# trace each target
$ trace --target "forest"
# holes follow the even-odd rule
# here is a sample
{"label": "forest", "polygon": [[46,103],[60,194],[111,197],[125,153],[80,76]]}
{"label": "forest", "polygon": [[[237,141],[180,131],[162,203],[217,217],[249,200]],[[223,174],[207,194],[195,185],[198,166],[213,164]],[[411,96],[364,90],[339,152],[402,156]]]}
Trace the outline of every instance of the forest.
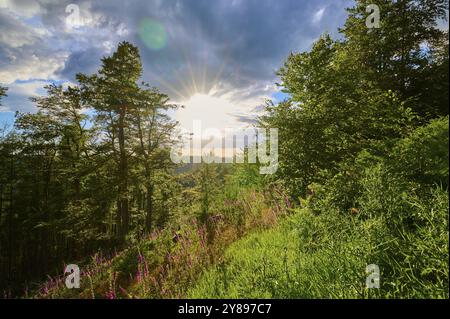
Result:
{"label": "forest", "polygon": [[[93,74],[77,73],[77,85],[65,86],[55,83],[45,87],[46,94],[31,98],[38,112],[16,112],[13,127],[0,128],[0,298],[292,298],[296,299],[331,298],[449,298],[449,212],[448,189],[449,167],[449,50],[448,31],[438,27],[437,21],[448,17],[448,0],[357,0],[348,10],[348,17],[337,38],[325,32],[308,51],[291,53],[280,65],[277,84],[287,96],[282,102],[266,100],[264,115],[258,117],[256,127],[278,129],[278,170],[272,175],[260,175],[260,163],[226,164],[219,163],[175,164],[170,159],[171,148],[179,142],[178,123],[169,114],[183,106],[173,102],[166,93],[145,81],[139,48],[132,43],[123,40],[111,54],[102,58],[100,68]],[[79,265],[81,272],[80,289],[66,288],[64,268],[70,264]],[[366,28],[367,4],[378,4],[383,15],[378,28]],[[368,265],[376,265],[379,270],[379,288],[366,287]],[[9,95],[9,88],[0,86],[0,99]]]}

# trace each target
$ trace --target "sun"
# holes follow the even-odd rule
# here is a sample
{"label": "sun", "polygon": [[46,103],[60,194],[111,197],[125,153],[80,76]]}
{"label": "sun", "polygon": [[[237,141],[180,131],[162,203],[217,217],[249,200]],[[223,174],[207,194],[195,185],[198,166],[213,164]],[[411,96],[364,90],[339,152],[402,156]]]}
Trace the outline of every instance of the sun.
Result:
{"label": "sun", "polygon": [[235,111],[236,107],[234,104],[224,97],[211,95],[209,94],[196,93],[183,103],[182,103],[185,107],[177,111],[176,116],[176,120],[179,122],[180,126],[190,131],[194,121],[201,121],[201,126],[204,128],[215,128],[222,130],[229,127],[233,124],[232,115]]}

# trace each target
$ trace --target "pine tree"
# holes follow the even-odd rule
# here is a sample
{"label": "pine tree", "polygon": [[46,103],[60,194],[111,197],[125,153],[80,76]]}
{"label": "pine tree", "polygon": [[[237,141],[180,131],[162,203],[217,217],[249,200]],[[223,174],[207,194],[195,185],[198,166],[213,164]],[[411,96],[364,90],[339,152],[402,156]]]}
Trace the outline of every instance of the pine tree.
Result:
{"label": "pine tree", "polygon": [[[448,10],[448,0],[401,0],[397,1],[389,0],[358,0],[355,6],[348,9],[349,15],[344,27],[341,31],[346,39],[346,45],[351,52],[353,65],[365,70],[364,74],[368,80],[373,81],[384,90],[391,90],[397,92],[403,100],[412,98],[411,107],[422,116],[434,117],[448,114],[448,104],[442,105],[446,100],[436,100],[437,104],[426,105],[426,99],[422,98],[424,93],[431,89],[436,96],[448,95],[443,87],[437,93],[434,85],[438,79],[442,80],[448,72],[435,65],[437,63],[441,65],[448,62],[448,54],[443,56],[439,48],[448,36],[444,31],[438,28],[437,21],[441,19],[446,19]],[[366,25],[366,9],[369,4],[379,5],[380,13],[380,27],[369,29]],[[423,81],[424,76],[428,77],[427,82]],[[442,56],[446,61],[438,61]],[[448,49],[448,42],[444,44]],[[434,69],[431,74],[429,68]]]}
{"label": "pine tree", "polygon": [[137,82],[142,75],[142,66],[138,48],[127,42],[122,42],[111,56],[103,58],[101,67],[97,74],[90,76],[78,74],[77,78],[80,82],[84,99],[87,106],[94,108],[97,112],[96,121],[106,132],[106,144],[110,146],[107,151],[114,159],[116,163],[116,173],[117,193],[116,232],[119,239],[123,240],[128,233],[130,224],[129,193],[129,169],[130,145],[132,141],[130,134],[129,122],[131,114],[139,108],[139,99],[140,89]]}
{"label": "pine tree", "polygon": [[169,150],[173,143],[172,137],[172,133],[178,123],[172,120],[167,114],[168,109],[176,109],[177,105],[169,104],[169,99],[167,95],[161,93],[156,89],[151,89],[146,83],[144,88],[140,91],[138,107],[132,111],[130,129],[137,138],[136,148],[137,162],[141,164],[143,168],[144,181],[146,192],[145,196],[146,200],[146,207],[145,228],[146,232],[151,232],[153,224],[153,213],[154,207],[153,200],[155,188],[154,178],[158,171],[165,170],[174,165],[170,162]]}
{"label": "pine tree", "polygon": [[1,101],[2,97],[6,96],[6,94],[7,88],[5,87],[0,86],[0,107],[1,105]]}

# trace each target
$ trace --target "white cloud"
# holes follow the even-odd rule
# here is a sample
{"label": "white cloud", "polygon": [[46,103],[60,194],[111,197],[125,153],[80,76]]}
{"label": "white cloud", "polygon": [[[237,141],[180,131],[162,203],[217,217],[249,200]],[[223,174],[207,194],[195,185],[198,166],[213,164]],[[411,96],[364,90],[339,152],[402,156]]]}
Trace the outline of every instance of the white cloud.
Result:
{"label": "white cloud", "polygon": [[49,33],[46,29],[37,27],[32,27],[24,23],[19,17],[7,14],[0,12],[1,25],[4,30],[0,34],[0,45],[5,45],[9,47],[16,48],[21,47],[25,45],[32,45],[40,41],[41,41],[42,37],[48,35]]}
{"label": "white cloud", "polygon": [[[17,80],[26,81],[32,79],[49,79],[53,76],[54,72],[63,66],[63,62],[68,54],[61,52],[53,52],[53,49],[47,46],[49,33],[45,28],[33,27],[23,22],[21,18],[0,11],[0,26],[6,31],[0,33],[0,82],[4,84],[10,84]],[[2,0],[2,5],[5,5],[6,1]]]}
{"label": "white cloud", "polygon": [[10,63],[0,70],[0,78],[2,83],[7,85],[16,81],[27,81],[33,79],[39,79],[48,80],[53,78],[56,71],[63,67],[67,55],[63,53],[45,57],[43,56],[38,56],[29,52],[30,53],[25,60],[25,58],[18,59],[12,52]]}
{"label": "white cloud", "polygon": [[8,96],[2,100],[2,107],[0,110],[0,112],[14,112],[18,110],[25,112],[31,112],[35,111],[35,107],[28,98],[41,95],[45,93],[43,87],[49,83],[47,81],[37,80],[38,81],[24,82],[16,82],[9,85],[8,92]]}
{"label": "white cloud", "polygon": [[[185,102],[195,93],[207,93],[214,84],[221,82],[217,92],[210,92],[213,96],[225,99],[232,105],[223,114],[224,122],[231,121],[233,125],[255,115],[254,109],[264,103],[274,90],[275,72],[291,51],[305,50],[320,35],[320,28],[307,25],[313,20],[322,25],[332,20],[331,30],[346,16],[342,5],[332,0],[321,1],[322,5],[306,4],[302,1],[287,1],[274,4],[271,0],[251,1],[233,0],[233,3],[223,0],[212,3],[200,2],[135,0],[131,6],[120,0],[95,2],[86,0],[0,0],[0,82],[11,87],[8,93],[12,96],[16,88],[9,86],[18,80],[29,81],[34,79],[57,80],[73,79],[76,72],[91,73],[97,69],[102,55],[111,53],[119,41],[128,40],[140,47],[144,70],[144,79],[171,96]],[[144,47],[136,29],[140,21],[149,17],[157,19],[166,29],[168,36],[168,45],[159,51],[148,50]],[[67,23],[66,18],[71,14],[65,10],[70,3],[76,3],[80,9],[80,20]],[[260,16],[273,16],[268,23],[261,23]],[[193,75],[203,87],[190,84]],[[324,20],[325,10],[333,11],[333,15]],[[255,12],[255,15],[246,16],[250,12]]]}
{"label": "white cloud", "polygon": [[124,23],[120,23],[118,27],[117,26],[117,30],[116,32],[119,37],[124,37],[128,35],[129,33],[129,31]]}
{"label": "white cloud", "polygon": [[22,17],[29,18],[41,12],[40,4],[35,0],[0,0],[0,9],[9,11],[15,15]]}
{"label": "white cloud", "polygon": [[326,9],[326,7],[324,7],[320,9],[313,15],[312,22],[315,24],[319,23],[322,19],[325,11]]}
{"label": "white cloud", "polygon": [[228,128],[234,129],[247,127],[250,125],[249,121],[257,117],[260,113],[256,107],[263,105],[265,100],[270,98],[271,91],[267,89],[269,84],[255,84],[248,88],[238,89],[222,84],[218,83],[206,94],[196,93],[185,101],[177,103],[186,107],[178,110],[175,115],[175,119],[180,122],[180,126],[190,131],[194,120],[201,120],[203,128],[215,128],[223,131]]}

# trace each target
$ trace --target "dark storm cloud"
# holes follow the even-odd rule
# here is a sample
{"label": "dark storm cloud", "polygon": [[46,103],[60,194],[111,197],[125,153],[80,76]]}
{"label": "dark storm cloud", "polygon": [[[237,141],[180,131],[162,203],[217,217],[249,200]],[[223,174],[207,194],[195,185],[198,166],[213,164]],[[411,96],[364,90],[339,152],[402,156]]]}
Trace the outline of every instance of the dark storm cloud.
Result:
{"label": "dark storm cloud", "polygon": [[[185,0],[135,1],[113,1],[91,2],[89,12],[100,17],[96,27],[110,29],[114,44],[121,40],[131,41],[140,47],[144,63],[145,77],[153,84],[161,86],[165,89],[188,94],[192,89],[192,77],[199,84],[205,77],[206,91],[217,81],[217,76],[225,84],[240,88],[258,84],[265,85],[274,79],[276,71],[291,51],[306,50],[321,33],[327,30],[335,30],[343,21],[345,17],[344,5],[351,1],[316,1],[230,0]],[[162,24],[166,29],[168,36],[167,46],[160,50],[155,51],[147,48],[138,34],[139,22],[146,18],[150,18]],[[61,25],[63,19],[57,13],[62,11],[70,0],[57,5],[46,5],[43,20],[54,28]],[[80,71],[92,70],[93,62],[88,53],[85,54],[86,59],[80,59],[82,52],[78,51],[73,53],[69,60],[76,60]],[[323,20],[327,23],[312,23],[314,14],[325,7]],[[121,38],[113,31],[121,23],[126,26],[129,33]],[[60,73],[71,78],[70,73],[75,71],[72,63],[66,63],[67,68]]]}
{"label": "dark storm cloud", "polygon": [[240,122],[250,124],[252,125],[257,124],[258,121],[256,117],[255,116],[247,115],[232,115]]}
{"label": "dark storm cloud", "polygon": [[83,73],[90,74],[95,73],[101,64],[100,60],[105,53],[103,49],[96,47],[90,47],[90,48],[72,53],[69,56],[65,62],[64,67],[57,71],[57,74],[64,78],[74,82],[76,81],[76,74],[82,71]]}
{"label": "dark storm cloud", "polygon": [[[57,54],[64,57],[59,68],[52,73],[56,80],[73,80],[76,72],[93,73],[100,64],[100,57],[109,54],[120,41],[127,40],[139,46],[144,66],[144,79],[168,93],[177,101],[185,98],[194,91],[207,93],[214,85],[219,92],[235,91],[234,98],[250,99],[268,93],[265,88],[275,81],[275,72],[281,65],[290,52],[306,50],[324,31],[333,32],[344,22],[346,15],[344,8],[352,4],[351,0],[279,0],[182,0],[80,1],[70,0],[56,1],[42,0],[38,1],[20,0],[14,12],[26,11],[38,19],[41,27],[48,31],[47,35],[39,35],[40,41],[27,41],[28,50],[35,50],[37,59],[44,60]],[[167,44],[159,50],[148,49],[139,34],[139,25],[143,19],[151,19],[162,25],[167,33]],[[68,14],[64,11],[70,3],[79,4],[81,17],[87,23],[84,27],[73,31],[66,29],[65,20]],[[0,56],[12,50],[21,50],[21,46],[9,47],[6,40],[0,43]],[[26,57],[17,53],[15,63],[26,63]],[[0,21],[4,33],[9,27]]]}

